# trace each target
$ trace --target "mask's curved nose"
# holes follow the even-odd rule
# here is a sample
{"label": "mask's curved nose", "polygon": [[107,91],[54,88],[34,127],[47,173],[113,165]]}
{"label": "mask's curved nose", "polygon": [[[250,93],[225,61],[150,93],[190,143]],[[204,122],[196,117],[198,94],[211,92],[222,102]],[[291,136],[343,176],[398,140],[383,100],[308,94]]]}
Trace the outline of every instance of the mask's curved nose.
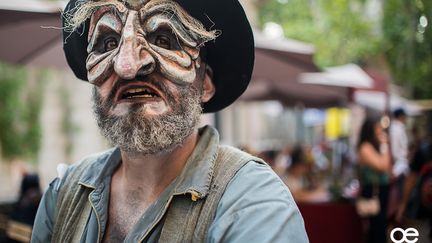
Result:
{"label": "mask's curved nose", "polygon": [[150,73],[154,71],[155,65],[155,61],[152,55],[146,50],[142,48],[142,44],[138,38],[138,16],[136,11],[131,11],[128,16],[123,30],[122,35],[119,52],[114,59],[114,70],[119,77],[123,79],[132,79],[138,75],[145,75]]}

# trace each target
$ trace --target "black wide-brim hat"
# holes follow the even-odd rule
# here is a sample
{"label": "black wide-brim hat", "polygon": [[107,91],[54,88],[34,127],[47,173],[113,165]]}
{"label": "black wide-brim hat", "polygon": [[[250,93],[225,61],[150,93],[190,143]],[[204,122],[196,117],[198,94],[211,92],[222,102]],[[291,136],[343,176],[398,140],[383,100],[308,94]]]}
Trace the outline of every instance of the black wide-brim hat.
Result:
{"label": "black wide-brim hat", "polygon": [[[216,88],[215,96],[203,105],[203,111],[206,113],[218,111],[230,105],[244,92],[248,85],[251,77],[254,61],[254,42],[252,30],[244,11],[238,0],[175,0],[179,5],[193,17],[201,22],[207,30],[220,30],[221,34],[213,41],[205,43],[206,54],[205,59],[207,63],[213,70],[213,82]],[[67,61],[74,73],[79,79],[88,81],[86,67],[89,21],[89,19],[72,34],[63,30],[63,39],[68,38],[64,42],[64,50]],[[64,11],[67,11],[75,7],[77,0],[70,0]]]}

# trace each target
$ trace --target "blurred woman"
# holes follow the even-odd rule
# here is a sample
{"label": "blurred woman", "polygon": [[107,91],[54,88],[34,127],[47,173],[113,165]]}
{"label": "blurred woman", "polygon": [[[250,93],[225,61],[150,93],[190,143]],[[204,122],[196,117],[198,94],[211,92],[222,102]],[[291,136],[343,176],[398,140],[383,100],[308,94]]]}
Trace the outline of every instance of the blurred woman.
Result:
{"label": "blurred woman", "polygon": [[382,127],[378,118],[367,118],[363,124],[361,130],[357,148],[359,165],[359,174],[361,186],[361,197],[366,198],[371,198],[376,195],[379,198],[380,210],[377,214],[368,218],[369,222],[367,238],[367,242],[372,243],[380,243],[387,242],[386,237],[386,229],[387,225],[386,220],[389,186],[389,175],[391,171],[391,158],[388,143],[387,136]]}
{"label": "blurred woman", "polygon": [[314,179],[315,180],[312,168],[314,162],[312,157],[311,152],[306,152],[302,146],[296,145],[293,149],[291,153],[291,164],[287,169],[285,174],[281,177],[284,182],[290,190],[296,202],[314,202],[327,201],[329,200],[329,196],[324,186],[319,183],[314,183]]}

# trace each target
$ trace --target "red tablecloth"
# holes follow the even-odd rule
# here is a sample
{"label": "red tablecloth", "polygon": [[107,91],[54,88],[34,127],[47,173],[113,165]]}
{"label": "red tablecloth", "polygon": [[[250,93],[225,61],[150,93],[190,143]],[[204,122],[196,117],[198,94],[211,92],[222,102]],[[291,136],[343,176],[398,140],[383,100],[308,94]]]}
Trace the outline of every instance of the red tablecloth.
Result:
{"label": "red tablecloth", "polygon": [[362,222],[356,212],[353,204],[349,203],[297,203],[305,222],[305,225],[308,236],[311,243],[359,243],[363,242],[362,226]]}

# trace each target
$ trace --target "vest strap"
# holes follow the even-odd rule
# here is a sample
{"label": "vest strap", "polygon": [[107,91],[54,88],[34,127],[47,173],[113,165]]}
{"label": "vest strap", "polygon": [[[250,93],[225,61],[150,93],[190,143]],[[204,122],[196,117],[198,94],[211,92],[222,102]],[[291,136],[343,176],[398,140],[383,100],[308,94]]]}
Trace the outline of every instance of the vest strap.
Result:
{"label": "vest strap", "polygon": [[173,200],[167,212],[164,225],[158,242],[196,242],[198,243],[206,241],[208,230],[215,216],[216,210],[220,200],[225,191],[226,187],[235,175],[244,165],[250,161],[255,161],[259,163],[265,163],[264,161],[239,150],[228,146],[219,146],[218,154],[215,165],[214,172],[210,187],[210,191],[206,198],[203,198],[197,201],[193,201],[189,195],[174,196]]}
{"label": "vest strap", "polygon": [[77,183],[82,173],[87,170],[87,169],[91,163],[92,159],[86,160],[71,173],[65,179],[59,192],[56,206],[55,223],[51,242],[55,243],[62,242],[80,242],[78,241],[73,241],[76,237],[81,236],[85,228],[86,227],[77,227],[78,224],[82,224],[86,225],[91,209],[90,202],[87,200],[91,190]]}

